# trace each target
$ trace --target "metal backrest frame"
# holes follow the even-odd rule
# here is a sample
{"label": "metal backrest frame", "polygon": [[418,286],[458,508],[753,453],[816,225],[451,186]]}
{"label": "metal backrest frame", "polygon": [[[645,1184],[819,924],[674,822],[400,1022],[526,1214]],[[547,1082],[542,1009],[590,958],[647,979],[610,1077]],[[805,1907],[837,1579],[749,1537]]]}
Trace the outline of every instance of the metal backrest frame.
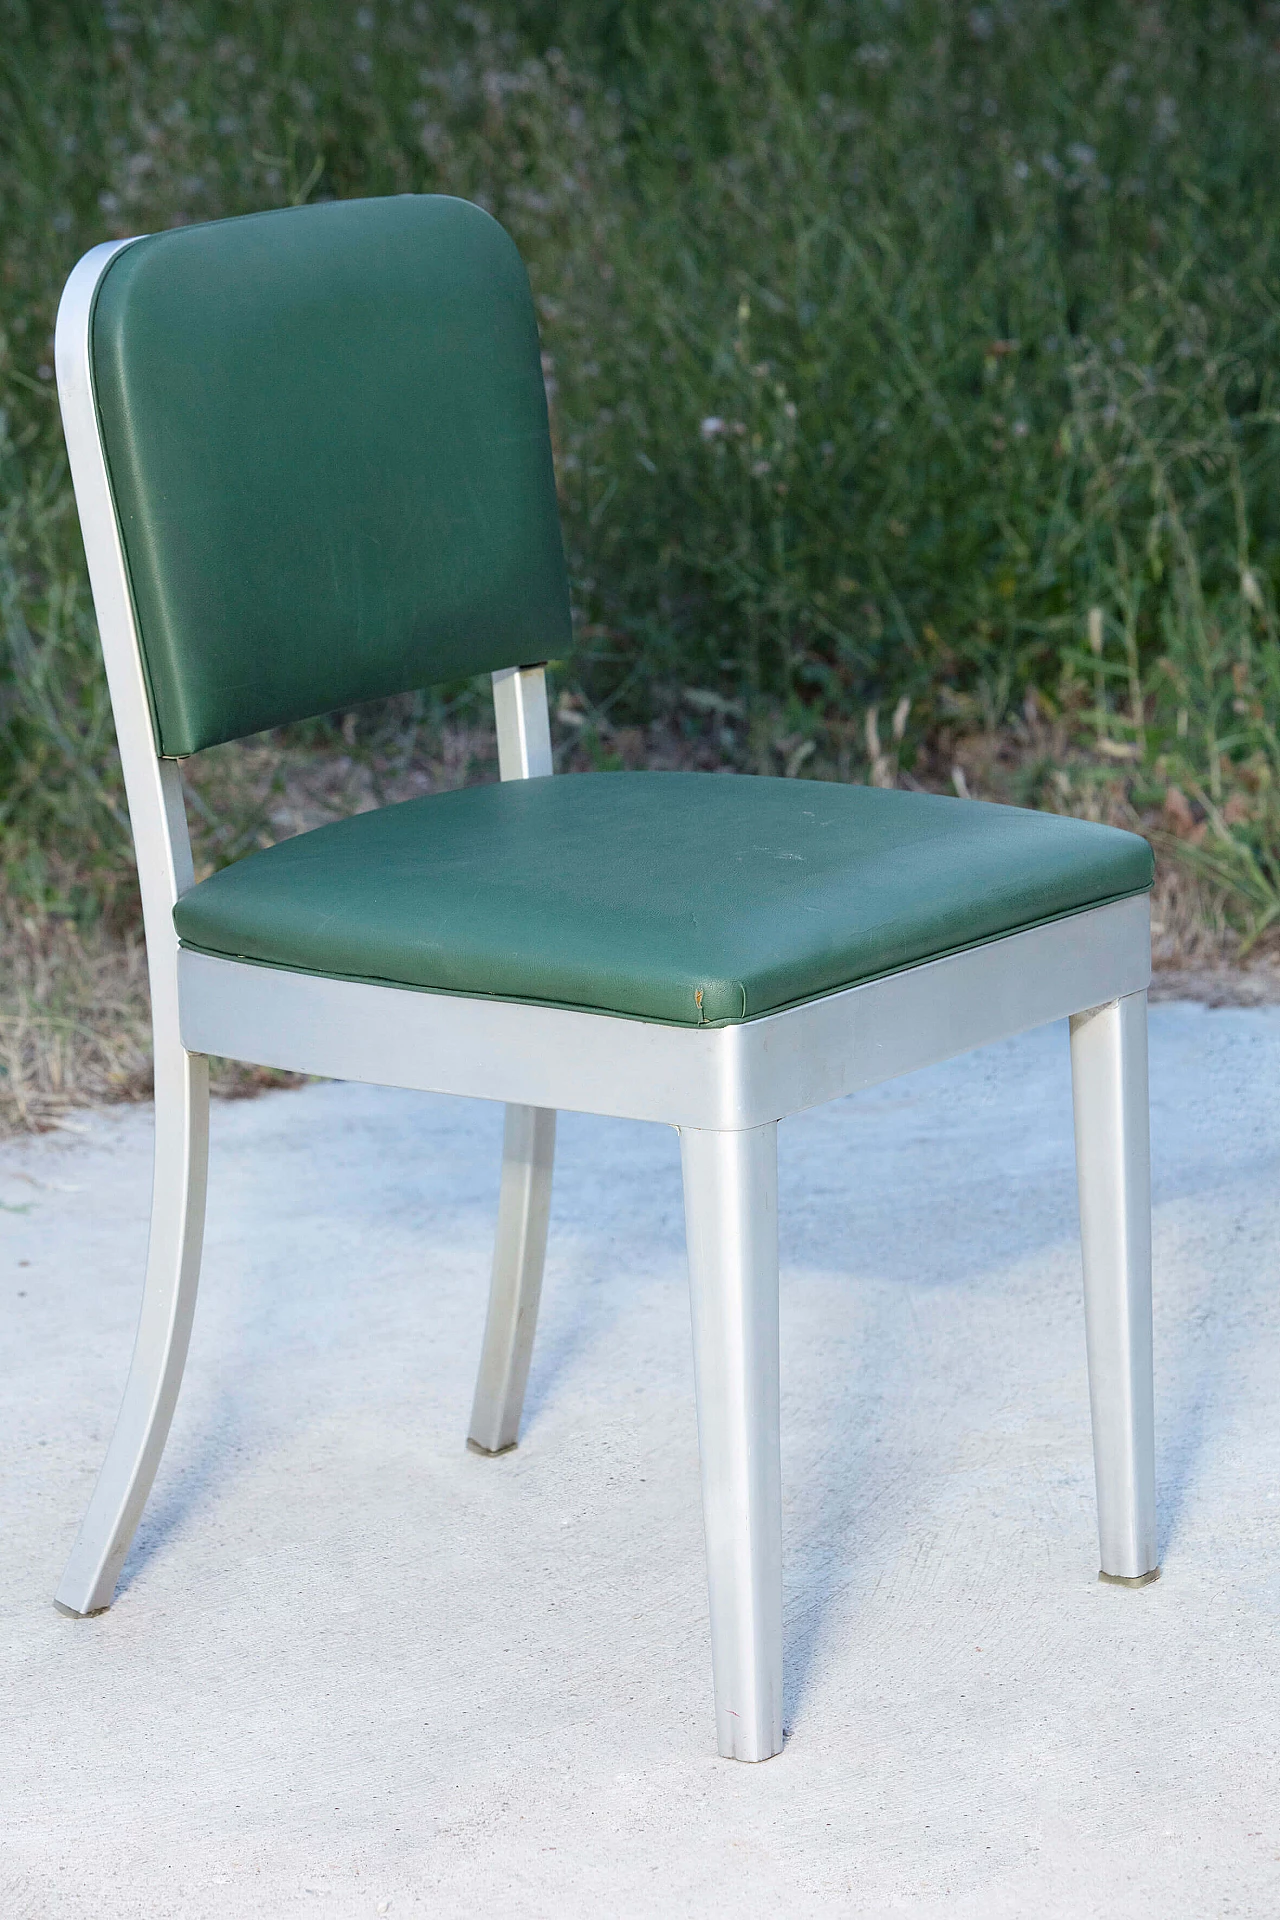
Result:
{"label": "metal backrest frame", "polygon": [[[179,759],[158,752],[141,640],[94,388],[91,333],[95,296],[107,268],[135,239],[131,238],[103,243],[84,255],[69,277],[58,311],[55,341],[57,381],[65,435],[122,764],[143,909],[154,1025],[176,1033],[178,1027],[177,942],[172,915],[177,900],[195,881]],[[499,669],[492,674],[501,778],[506,779],[545,776],[553,771],[543,663]]]}
{"label": "metal backrest frame", "polygon": [[176,959],[178,944],[172,916],[177,899],[195,880],[179,763],[158,754],[129,580],[94,397],[90,330],[95,293],[108,264],[132,243],[131,239],[103,243],[85,254],[70,275],[59,306],[55,336],[55,363],[63,424],[122,765],[141,895],[155,1027],[178,1023]]}

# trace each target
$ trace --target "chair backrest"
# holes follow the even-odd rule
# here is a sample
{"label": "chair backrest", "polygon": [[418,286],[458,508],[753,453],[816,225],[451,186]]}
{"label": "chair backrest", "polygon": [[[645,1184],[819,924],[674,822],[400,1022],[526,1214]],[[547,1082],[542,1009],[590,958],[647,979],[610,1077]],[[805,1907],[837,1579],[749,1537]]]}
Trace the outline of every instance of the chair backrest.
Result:
{"label": "chair backrest", "polygon": [[480,208],[452,198],[409,196],[282,210],[153,235],[122,248],[103,272],[91,317],[90,354],[96,407],[133,601],[158,753],[176,757],[278,724],[453,678],[554,657],[569,641],[569,609],[536,322],[526,272],[511,238]]}

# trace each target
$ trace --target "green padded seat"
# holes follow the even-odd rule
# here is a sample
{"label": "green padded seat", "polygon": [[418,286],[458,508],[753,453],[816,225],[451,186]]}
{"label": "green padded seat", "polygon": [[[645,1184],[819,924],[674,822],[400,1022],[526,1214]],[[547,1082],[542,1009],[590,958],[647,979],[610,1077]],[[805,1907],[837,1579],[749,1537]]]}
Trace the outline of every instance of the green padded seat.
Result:
{"label": "green padded seat", "polygon": [[1088,907],[1149,890],[1154,862],[1147,841],[1117,829],[1012,807],[820,782],[684,773],[610,773],[516,781],[416,799],[319,828],[252,855],[202,882],[180,898],[173,917],[184,946],[292,970],[427,989],[548,1003],[687,1025],[735,1023]]}

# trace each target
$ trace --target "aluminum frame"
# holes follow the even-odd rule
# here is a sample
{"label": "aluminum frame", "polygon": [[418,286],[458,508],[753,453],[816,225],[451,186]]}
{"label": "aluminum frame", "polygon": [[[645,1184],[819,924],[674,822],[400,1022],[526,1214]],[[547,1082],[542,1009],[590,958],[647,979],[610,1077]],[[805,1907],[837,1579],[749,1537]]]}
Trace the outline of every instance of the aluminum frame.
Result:
{"label": "aluminum frame", "polygon": [[[206,1175],[209,1053],[320,1075],[502,1100],[508,1106],[493,1280],[469,1444],[496,1453],[515,1444],[541,1285],[558,1108],[670,1123],[681,1130],[718,1745],[725,1756],[760,1761],[782,1748],[781,1499],[778,1453],[777,1207],[776,1122],[786,1115],[1058,1018],[1070,1016],[1089,1364],[1103,1577],[1135,1585],[1155,1577],[1145,993],[1150,976],[1149,912],[1145,897],[1090,909],[731,1027],[691,1029],[585,1011],[323,978],[180,950],[171,912],[194,878],[179,766],[157,756],[129,585],[93,398],[89,332],[97,283],[126,240],[93,248],[70,274],[58,314],[55,355],[65,430],[116,724],[137,856],[152,996],[156,1068],[156,1165],[142,1313],[122,1410],[55,1604],[80,1617],[108,1607],[165,1444],[185,1360],[200,1260]],[[501,778],[548,777],[553,771],[542,667],[531,665],[493,675]]]}
{"label": "aluminum frame", "polygon": [[683,1027],[579,1010],[426,991],[311,975],[184,950],[178,956],[181,1036],[186,1048],[305,1073],[709,1129],[749,1129],[1113,999],[1144,991],[1150,977],[1148,902],[1143,896],[1089,910],[771,1014],[725,1027]]}

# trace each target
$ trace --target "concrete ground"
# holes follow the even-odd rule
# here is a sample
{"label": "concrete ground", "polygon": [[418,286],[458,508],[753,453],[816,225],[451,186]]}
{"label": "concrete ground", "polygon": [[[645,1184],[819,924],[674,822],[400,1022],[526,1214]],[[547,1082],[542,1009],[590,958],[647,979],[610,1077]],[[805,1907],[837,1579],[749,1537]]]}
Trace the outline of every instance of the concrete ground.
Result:
{"label": "concrete ground", "polygon": [[167,1455],[112,1613],[73,1623],[49,1604],[117,1410],[137,1311],[149,1178],[149,1112],[123,1109],[0,1151],[0,1394],[7,1434],[0,1506],[0,1913],[7,1920],[188,1916],[628,1915],[1273,1916],[1280,1911],[1280,1180],[1280,1010],[1153,1010],[1158,1406],[1164,1579],[1141,1592],[1098,1585],[1064,1031],[1052,1028],[800,1118],[782,1128],[783,1416],[787,1576],[787,1749],[761,1768],[714,1756],[677,1143],[665,1129],[564,1117],[544,1310],[521,1450],[487,1462],[462,1447],[483,1317],[501,1116],[486,1106],[331,1084],[215,1108],[207,1257],[190,1364]]}

